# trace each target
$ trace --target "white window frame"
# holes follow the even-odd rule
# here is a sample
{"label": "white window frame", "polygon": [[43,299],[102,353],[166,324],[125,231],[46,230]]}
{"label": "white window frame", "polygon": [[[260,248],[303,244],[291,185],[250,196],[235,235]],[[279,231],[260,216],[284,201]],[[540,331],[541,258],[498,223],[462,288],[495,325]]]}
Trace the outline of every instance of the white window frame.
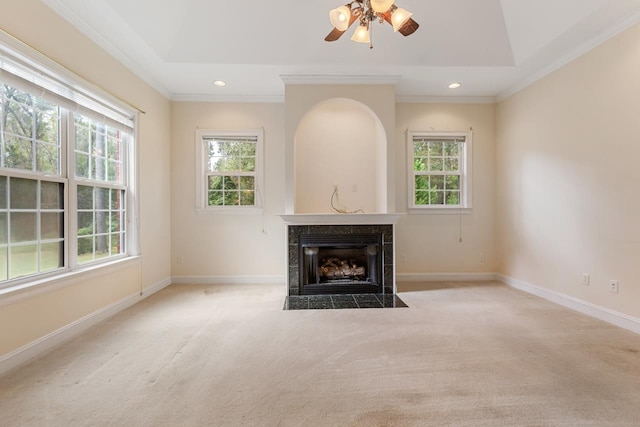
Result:
{"label": "white window frame", "polygon": [[[0,82],[35,95],[32,88],[40,88],[37,92],[41,98],[60,106],[59,130],[61,139],[60,154],[60,174],[51,174],[25,170],[0,168],[0,174],[9,177],[19,177],[44,181],[64,183],[64,267],[53,270],[26,275],[0,282],[0,294],[1,298],[18,291],[20,295],[27,295],[26,290],[34,286],[60,284],[59,279],[67,279],[78,274],[123,265],[139,256],[139,200],[137,196],[138,169],[138,111],[101,89],[84,80],[40,53],[33,50],[0,30]],[[126,182],[119,184],[91,181],[101,186],[125,187],[126,205],[124,224],[126,243],[125,253],[81,264],[77,264],[77,185],[84,181],[75,177],[74,144],[74,122],[73,115],[77,113],[88,116],[124,131],[128,135],[123,154],[122,166]]]}
{"label": "white window frame", "polygon": [[[407,196],[409,213],[436,214],[451,214],[470,213],[472,206],[472,165],[473,143],[473,131],[464,132],[448,131],[415,131],[409,130],[407,133],[407,175],[408,191]],[[460,205],[415,205],[415,178],[416,174],[414,170],[414,138],[464,138],[465,142],[462,145],[462,151],[460,155]]]}
{"label": "white window frame", "polygon": [[[196,182],[196,212],[200,214],[233,214],[237,213],[248,214],[258,214],[262,213],[264,205],[264,132],[262,129],[242,130],[224,130],[200,129],[195,132]],[[209,206],[207,202],[208,198],[206,182],[208,178],[208,152],[206,148],[206,140],[213,138],[241,138],[243,137],[256,138],[255,173],[255,206]]]}

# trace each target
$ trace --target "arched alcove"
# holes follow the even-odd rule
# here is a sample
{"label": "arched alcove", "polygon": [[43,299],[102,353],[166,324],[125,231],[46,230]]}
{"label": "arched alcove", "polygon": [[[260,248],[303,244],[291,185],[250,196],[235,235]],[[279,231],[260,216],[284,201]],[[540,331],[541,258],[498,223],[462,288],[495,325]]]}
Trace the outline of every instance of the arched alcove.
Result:
{"label": "arched alcove", "polygon": [[[334,98],[319,103],[312,107],[300,121],[294,137],[294,165],[295,213],[336,213],[332,206],[351,212],[360,211],[366,213],[387,213],[387,145],[386,136],[380,120],[369,107],[352,99]],[[332,197],[337,186],[337,195]]]}

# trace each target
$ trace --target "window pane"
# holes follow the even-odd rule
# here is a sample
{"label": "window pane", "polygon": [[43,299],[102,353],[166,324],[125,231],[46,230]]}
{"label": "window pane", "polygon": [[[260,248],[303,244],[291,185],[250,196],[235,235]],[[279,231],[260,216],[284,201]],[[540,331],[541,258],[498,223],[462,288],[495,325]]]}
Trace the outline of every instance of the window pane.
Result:
{"label": "window pane", "polygon": [[444,169],[447,171],[455,171],[457,172],[459,167],[459,163],[458,158],[452,157],[447,157],[446,159],[445,157]]}
{"label": "window pane", "polygon": [[447,156],[458,156],[458,151],[459,143],[457,142],[444,142],[443,145],[444,151],[444,155]]}
{"label": "window pane", "polygon": [[254,188],[254,184],[255,178],[251,176],[244,176],[239,178],[239,188],[242,190],[253,190]]}
{"label": "window pane", "polygon": [[221,190],[223,186],[223,177],[221,176],[209,176],[208,179],[208,189],[211,190]]}
{"label": "window pane", "polygon": [[114,210],[124,210],[125,208],[123,201],[123,191],[114,189],[112,190],[111,191],[111,209]]}
{"label": "window pane", "polygon": [[90,235],[94,233],[93,212],[78,212],[78,230],[77,232],[79,236]]}
{"label": "window pane", "polygon": [[111,213],[110,220],[110,224],[109,231],[112,232],[119,232],[123,230],[122,227],[121,217],[122,217],[121,213],[117,212],[115,213]]}
{"label": "window pane", "polygon": [[[31,140],[33,127],[33,109],[31,106],[31,96],[12,89],[12,93],[9,100],[6,105],[6,114],[4,131],[17,136],[21,136],[28,140]],[[17,102],[15,98],[20,98],[21,102]]]}
{"label": "window pane", "polygon": [[236,176],[224,176],[224,189],[227,190],[234,190],[238,188],[239,182],[239,178]]}
{"label": "window pane", "polygon": [[89,178],[89,155],[78,153],[76,153],[76,169],[75,176],[81,178]]}
{"label": "window pane", "polygon": [[[1,212],[0,213],[0,245],[8,244],[7,243],[7,213]],[[2,262],[1,258],[0,262]]]}
{"label": "window pane", "polygon": [[443,159],[441,158],[430,158],[429,161],[429,171],[443,171]]}
{"label": "window pane", "polygon": [[89,209],[93,209],[93,187],[79,185],[77,188],[77,201],[78,209],[82,209],[84,210]]}
{"label": "window pane", "polygon": [[426,157],[428,154],[428,144],[425,142],[420,142],[416,141],[415,143],[414,141],[414,156],[419,157]]}
{"label": "window pane", "polygon": [[16,178],[10,178],[10,209],[37,209],[37,181],[28,179]]}
{"label": "window pane", "polygon": [[7,273],[7,255],[8,251],[6,247],[4,248],[0,248],[0,281],[7,280],[8,278]]}
{"label": "window pane", "polygon": [[429,192],[427,191],[421,190],[417,190],[415,193],[415,205],[428,205],[429,203]]}
{"label": "window pane", "polygon": [[426,171],[427,169],[426,165],[427,163],[427,159],[425,158],[415,158],[414,161],[414,171]]}
{"label": "window pane", "polygon": [[436,189],[440,190],[444,189],[444,176],[436,175],[434,175],[430,177],[430,188],[432,189]]}
{"label": "window pane", "polygon": [[254,172],[255,170],[255,158],[242,158],[239,162],[238,168],[237,170],[245,172]]}
{"label": "window pane", "polygon": [[443,143],[441,142],[429,142],[429,148],[428,148],[430,157],[431,156],[443,156]]}
{"label": "window pane", "polygon": [[109,235],[98,235],[95,240],[96,244],[95,259],[102,258],[109,256]]}
{"label": "window pane", "polygon": [[28,245],[24,246],[15,246],[11,248],[10,264],[11,266],[11,278],[14,278],[26,275],[33,274],[38,272],[38,260],[37,245]]}
{"label": "window pane", "polygon": [[35,111],[36,127],[36,138],[38,141],[47,142],[56,145],[58,145],[59,136],[58,131],[59,116],[58,107],[40,98],[34,98],[34,102],[36,105]]}
{"label": "window pane", "polygon": [[255,203],[255,195],[254,191],[245,190],[240,193],[240,205],[249,206],[253,206]]}
{"label": "window pane", "polygon": [[428,190],[429,188],[429,176],[416,176],[415,179],[415,189],[418,190]]}
{"label": "window pane", "polygon": [[64,233],[63,224],[64,217],[62,213],[41,213],[41,239],[60,239],[64,237]]}
{"label": "window pane", "polygon": [[98,234],[109,233],[109,221],[110,217],[108,212],[102,211],[95,211],[95,233]]}
{"label": "window pane", "polygon": [[64,209],[64,185],[60,183],[41,181],[41,209]]}
{"label": "window pane", "polygon": [[36,143],[36,169],[38,172],[58,174],[59,169],[59,146],[43,143]]}
{"label": "window pane", "polygon": [[75,150],[78,152],[87,153],[87,155],[90,151],[90,133],[89,129],[82,125],[76,120],[75,146]]}
{"label": "window pane", "polygon": [[31,140],[15,136],[10,136],[5,134],[5,167],[26,170],[32,170],[33,161],[32,154],[32,144]]}
{"label": "window pane", "polygon": [[223,198],[224,193],[221,191],[209,191],[208,196],[208,205],[211,206],[222,206],[224,203],[224,196]]}
{"label": "window pane", "polygon": [[104,209],[108,209],[109,205],[109,189],[97,187],[95,189],[95,209],[100,210]]}
{"label": "window pane", "polygon": [[447,176],[446,179],[446,188],[450,190],[459,190],[460,188],[459,182],[461,177],[457,176]]}
{"label": "window pane", "polygon": [[83,237],[78,238],[78,263],[85,263],[89,261],[93,260],[93,236]]}
{"label": "window pane", "polygon": [[111,237],[111,251],[112,255],[116,255],[124,253],[125,249],[124,244],[124,236],[121,232],[116,234],[112,234]]}
{"label": "window pane", "polygon": [[10,227],[11,243],[28,242],[36,241],[37,237],[36,231],[37,229],[37,218],[36,213],[16,212],[12,212],[10,216]]}
{"label": "window pane", "polygon": [[224,205],[228,206],[231,205],[239,205],[239,192],[235,191],[226,191],[224,195]]}
{"label": "window pane", "polygon": [[444,204],[444,192],[442,191],[431,191],[430,194],[430,204],[433,205],[440,205]]}
{"label": "window pane", "polygon": [[42,272],[64,267],[64,242],[53,242],[51,243],[46,243],[41,245],[40,262],[41,270]]}
{"label": "window pane", "polygon": [[6,209],[7,207],[7,177],[5,176],[0,176],[0,209]]}
{"label": "window pane", "polygon": [[459,198],[459,192],[457,191],[451,192],[447,191],[446,194],[446,204],[449,205],[457,205],[460,203]]}

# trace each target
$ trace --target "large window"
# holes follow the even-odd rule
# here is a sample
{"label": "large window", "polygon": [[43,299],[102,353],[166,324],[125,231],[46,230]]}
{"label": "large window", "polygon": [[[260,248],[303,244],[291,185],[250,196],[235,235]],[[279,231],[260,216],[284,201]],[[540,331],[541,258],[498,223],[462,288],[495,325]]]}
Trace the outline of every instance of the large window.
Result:
{"label": "large window", "polygon": [[207,211],[236,210],[244,208],[254,209],[262,207],[262,166],[262,131],[225,132],[217,131],[198,131],[196,137],[198,160],[197,178],[198,182],[198,208]]}
{"label": "large window", "polygon": [[445,211],[449,208],[471,208],[471,182],[470,178],[471,156],[471,133],[439,132],[408,132],[408,165],[410,169],[409,180],[409,208],[419,210],[436,210]]}
{"label": "large window", "polygon": [[96,264],[129,254],[130,231],[126,226],[130,219],[132,161],[133,149],[133,121],[131,113],[112,108],[109,100],[94,95],[53,72],[43,72],[42,65],[30,67],[29,61],[13,61],[11,48],[0,43],[0,108],[0,288],[10,287],[42,275],[67,272],[81,265]]}

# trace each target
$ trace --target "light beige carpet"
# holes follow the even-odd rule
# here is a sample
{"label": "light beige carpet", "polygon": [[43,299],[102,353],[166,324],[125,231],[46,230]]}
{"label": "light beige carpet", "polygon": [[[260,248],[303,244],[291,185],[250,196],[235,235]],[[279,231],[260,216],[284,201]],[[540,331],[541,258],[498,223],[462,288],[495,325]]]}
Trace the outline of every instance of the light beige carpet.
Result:
{"label": "light beige carpet", "polygon": [[89,330],[81,336],[25,366],[0,377],[0,426],[515,426],[640,426],[640,336],[496,283],[430,284],[429,289],[399,294],[411,308],[282,311],[285,286],[245,285],[234,286],[174,285]]}

